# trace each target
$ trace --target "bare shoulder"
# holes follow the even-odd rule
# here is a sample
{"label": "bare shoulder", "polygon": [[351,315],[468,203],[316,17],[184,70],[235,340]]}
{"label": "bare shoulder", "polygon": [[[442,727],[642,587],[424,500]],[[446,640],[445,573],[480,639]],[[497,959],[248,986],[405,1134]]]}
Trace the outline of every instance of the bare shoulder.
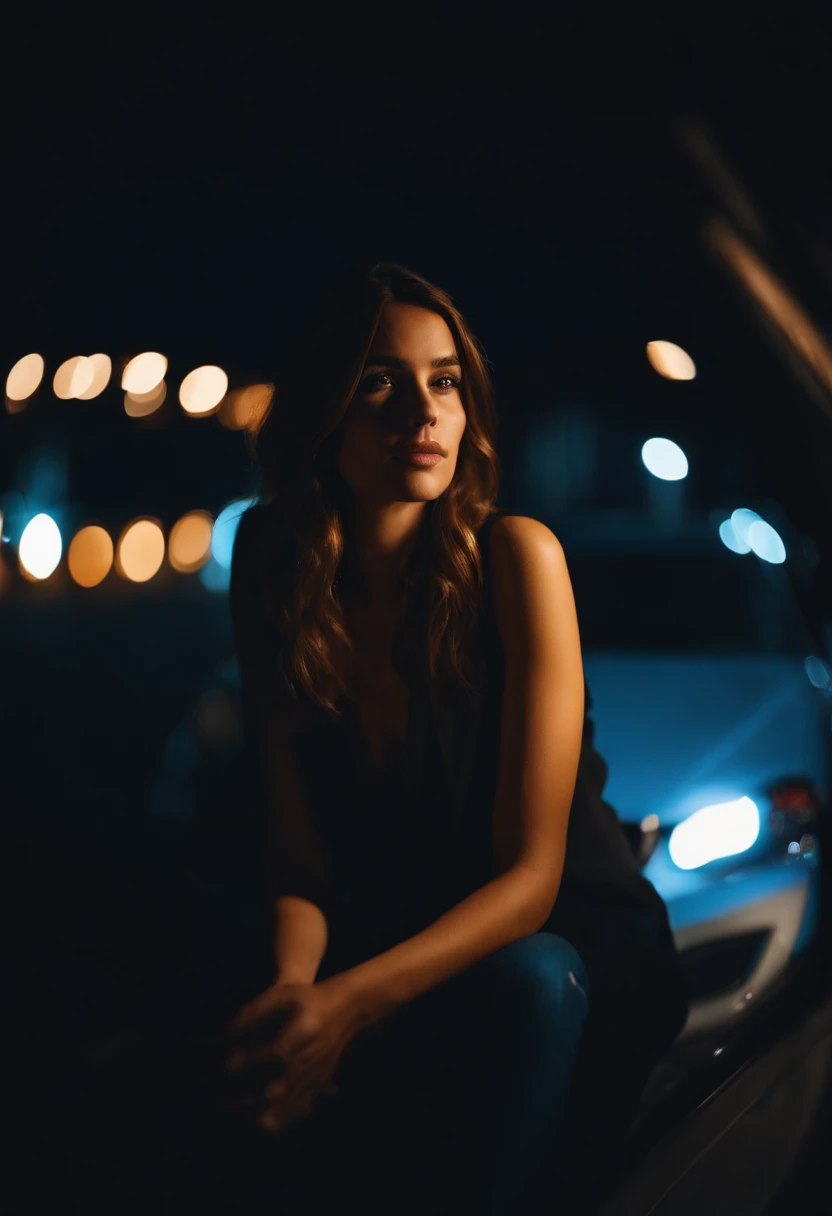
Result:
{"label": "bare shoulder", "polygon": [[545,638],[552,631],[554,620],[570,618],[574,611],[571,584],[561,543],[548,526],[533,518],[519,515],[505,515],[494,521],[489,539],[493,578],[492,597],[498,627],[508,655],[519,660],[536,638]]}
{"label": "bare shoulder", "polygon": [[533,571],[539,564],[562,560],[563,550],[559,540],[547,525],[531,517],[513,514],[507,514],[496,518],[491,528],[490,549],[496,577],[505,571],[509,576],[512,568],[516,576],[524,570]]}

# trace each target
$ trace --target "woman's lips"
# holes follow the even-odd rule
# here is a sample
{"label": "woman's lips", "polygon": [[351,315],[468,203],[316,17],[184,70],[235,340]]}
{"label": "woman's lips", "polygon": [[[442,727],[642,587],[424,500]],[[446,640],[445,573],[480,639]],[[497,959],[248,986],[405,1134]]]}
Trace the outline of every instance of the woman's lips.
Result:
{"label": "woman's lips", "polygon": [[406,464],[418,467],[431,467],[440,461],[445,458],[438,453],[425,453],[413,452],[397,456],[396,459]]}

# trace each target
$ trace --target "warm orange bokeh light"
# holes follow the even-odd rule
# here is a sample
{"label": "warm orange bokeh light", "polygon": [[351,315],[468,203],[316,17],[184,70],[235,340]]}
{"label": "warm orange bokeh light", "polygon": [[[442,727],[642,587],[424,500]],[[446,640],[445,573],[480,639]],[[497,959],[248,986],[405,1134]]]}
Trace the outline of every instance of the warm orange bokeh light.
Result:
{"label": "warm orange bokeh light", "polygon": [[274,391],[274,386],[270,384],[254,384],[235,389],[228,393],[219,408],[218,419],[221,424],[229,429],[235,430],[246,429],[253,430],[265,414],[271,401]]}
{"label": "warm orange bokeh light", "polygon": [[661,375],[666,378],[676,380],[691,380],[695,378],[696,372],[695,364],[688,353],[681,347],[669,341],[659,340],[647,343],[646,351],[648,359],[652,367]]}
{"label": "warm orange bokeh light", "polygon": [[168,363],[165,356],[157,352],[143,352],[132,359],[125,365],[121,380],[121,386],[125,391],[136,395],[147,394],[157,388],[167,372]]}
{"label": "warm orange bokeh light", "polygon": [[22,402],[29,398],[38,388],[42,380],[45,366],[43,357],[37,353],[30,353],[16,362],[7,376],[6,387],[6,397],[13,402]]}
{"label": "warm orange bokeh light", "polygon": [[163,562],[165,550],[164,534],[158,522],[147,518],[137,520],[128,525],[120,537],[117,548],[116,567],[119,574],[132,582],[146,582],[157,573]]}
{"label": "warm orange bokeh light", "polygon": [[128,416],[136,418],[145,417],[155,412],[165,401],[167,389],[167,384],[163,381],[149,393],[137,394],[126,392],[124,396],[124,408]]}
{"label": "warm orange bokeh light", "polygon": [[111,537],[103,527],[96,525],[88,525],[78,531],[71,542],[68,553],[68,565],[71,576],[78,585],[85,587],[93,587],[101,583],[110,570],[113,562],[114,547]]}
{"label": "warm orange bokeh light", "polygon": [[171,530],[168,545],[168,555],[171,566],[178,571],[184,573],[193,573],[206,563],[211,555],[211,545],[213,526],[212,516],[204,511],[193,511],[180,518]]}
{"label": "warm orange bokeh light", "polygon": [[69,400],[79,397],[81,393],[87,392],[94,383],[95,375],[95,366],[91,359],[85,356],[77,356],[67,360],[59,366],[53,379],[53,390],[57,398],[64,400]]}
{"label": "warm orange bokeh light", "polygon": [[824,333],[810,317],[798,300],[759,255],[749,246],[723,220],[713,220],[706,230],[706,236],[712,249],[720,255],[779,332],[780,337],[789,343],[792,349],[814,373],[827,391],[832,391],[832,351]]}
{"label": "warm orange bokeh light", "polygon": [[191,415],[205,416],[216,410],[226,393],[228,386],[228,376],[219,366],[205,365],[190,372],[181,383],[179,394],[179,399],[184,411]]}
{"label": "warm orange bokeh light", "polygon": [[112,361],[108,355],[101,353],[97,353],[89,356],[94,369],[93,380],[89,388],[77,394],[78,400],[90,400],[100,395],[109,382],[112,369]]}

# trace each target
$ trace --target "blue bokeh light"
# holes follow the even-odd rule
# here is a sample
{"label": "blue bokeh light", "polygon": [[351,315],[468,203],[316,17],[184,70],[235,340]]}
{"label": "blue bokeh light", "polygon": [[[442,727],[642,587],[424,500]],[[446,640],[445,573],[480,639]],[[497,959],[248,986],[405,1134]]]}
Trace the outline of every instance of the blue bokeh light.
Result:
{"label": "blue bokeh light", "polygon": [[751,544],[749,538],[749,530],[755,522],[761,521],[761,517],[755,512],[747,508],[740,508],[731,513],[730,521],[734,534],[742,544],[747,546],[746,552],[751,551]]}
{"label": "blue bokeh light", "polygon": [[653,476],[666,481],[675,481],[684,479],[688,473],[688,461],[683,450],[670,439],[655,437],[645,441],[641,451],[642,460],[646,468]]}
{"label": "blue bokeh light", "polygon": [[760,559],[773,564],[780,564],[786,561],[786,551],[784,543],[775,529],[768,523],[761,519],[752,523],[748,530],[747,539],[752,550]]}
{"label": "blue bokeh light", "polygon": [[719,535],[722,542],[728,549],[735,553],[744,555],[751,551],[750,546],[743,540],[736,533],[731,519],[726,519],[721,524],[719,528]]}
{"label": "blue bokeh light", "polygon": [[212,557],[216,563],[226,571],[230,571],[234,542],[241,517],[249,507],[253,505],[256,498],[235,500],[225,506],[218,515],[214,523],[211,546]]}

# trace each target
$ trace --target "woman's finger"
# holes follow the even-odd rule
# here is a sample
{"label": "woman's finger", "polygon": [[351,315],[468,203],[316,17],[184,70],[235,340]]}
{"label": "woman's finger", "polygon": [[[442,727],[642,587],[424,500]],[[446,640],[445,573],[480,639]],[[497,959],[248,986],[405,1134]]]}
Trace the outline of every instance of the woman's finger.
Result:
{"label": "woman's finger", "polygon": [[296,1101],[292,1103],[284,1102],[272,1105],[262,1112],[255,1121],[256,1125],[273,1135],[278,1134],[300,1119],[309,1117],[313,1113],[314,1101],[314,1094],[303,1101]]}
{"label": "woman's finger", "polygon": [[293,1016],[294,1006],[289,1002],[277,1004],[273,998],[256,1001],[240,1010],[237,1014],[226,1026],[226,1037],[232,1041],[243,1040],[263,1032],[267,1026],[272,1033],[276,1031]]}
{"label": "woman's finger", "polygon": [[237,1049],[228,1056],[225,1062],[225,1069],[231,1076],[257,1069],[277,1069],[280,1075],[288,1068],[288,1061],[271,1043],[263,1046],[249,1049]]}

